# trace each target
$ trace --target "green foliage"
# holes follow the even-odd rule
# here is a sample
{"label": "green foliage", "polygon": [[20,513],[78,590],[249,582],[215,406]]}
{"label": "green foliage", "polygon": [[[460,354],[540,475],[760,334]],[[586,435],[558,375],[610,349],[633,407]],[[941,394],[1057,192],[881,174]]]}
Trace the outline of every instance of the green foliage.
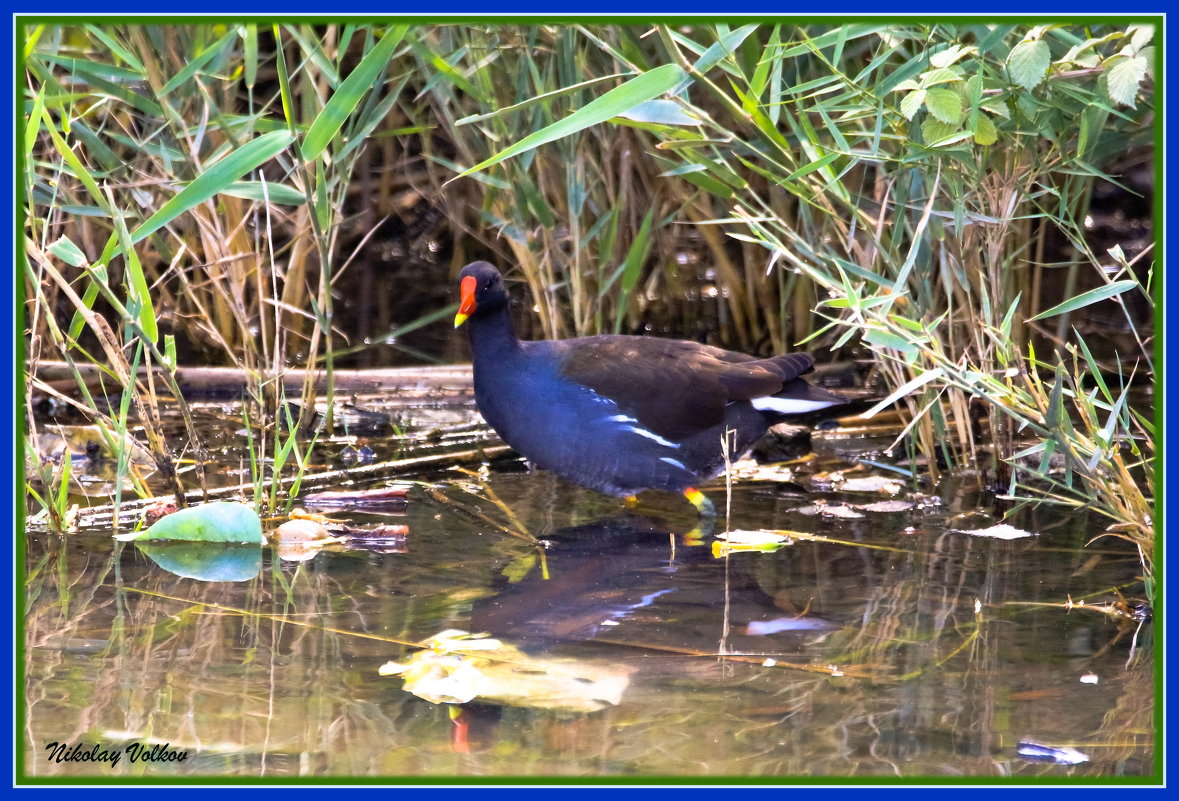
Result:
{"label": "green foliage", "polygon": [[1011,81],[1025,89],[1032,90],[1044,80],[1051,62],[1051,54],[1047,42],[1037,36],[1041,31],[1037,30],[1014,47],[1008,57],[1006,64]]}
{"label": "green foliage", "polygon": [[[153,453],[178,494],[170,446],[159,429],[154,382],[136,380],[137,370],[161,368],[175,398],[175,337],[161,338],[159,300],[165,299],[172,322],[188,328],[188,341],[228,359],[250,376],[249,399],[257,408],[258,448],[280,464],[302,471],[307,453],[272,435],[282,400],[282,374],[298,353],[313,367],[325,352],[331,402],[333,273],[341,210],[362,144],[390,113],[405,79],[386,90],[385,75],[409,28],[316,30],[308,26],[276,26],[273,39],[260,38],[256,26],[69,25],[40,27],[24,53],[30,115],[24,130],[27,285],[40,310],[28,316],[39,323],[30,341],[52,343],[52,348],[32,348],[31,376],[39,356],[105,366],[123,397],[122,421],[132,396]],[[63,301],[75,316],[67,331],[48,329]],[[313,394],[308,383],[300,417],[289,430],[304,432]],[[189,420],[189,441],[201,475],[202,438]],[[101,421],[107,413],[91,402],[87,413]],[[261,88],[260,65],[270,97],[254,97]],[[286,50],[297,67],[286,71]]]}

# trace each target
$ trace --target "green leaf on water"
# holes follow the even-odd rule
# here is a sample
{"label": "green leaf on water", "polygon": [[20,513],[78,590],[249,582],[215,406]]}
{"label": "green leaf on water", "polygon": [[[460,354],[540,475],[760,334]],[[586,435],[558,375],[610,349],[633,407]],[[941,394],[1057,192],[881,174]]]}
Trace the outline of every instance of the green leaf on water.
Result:
{"label": "green leaf on water", "polygon": [[1036,315],[1028,320],[1029,322],[1043,319],[1072,311],[1121,294],[1138,286],[1138,282],[1133,280],[1122,280],[1098,287],[1082,293]]}
{"label": "green leaf on water", "polygon": [[1032,89],[1043,81],[1051,61],[1051,57],[1048,45],[1043,39],[1034,41],[1023,41],[1014,47],[1008,57],[1007,62],[1008,73],[1013,82],[1027,89]]}
{"label": "green leaf on water", "polygon": [[155,541],[176,541],[217,543],[264,544],[260,520],[254,509],[244,504],[231,502],[213,502],[180,510],[160,519],[145,531],[115,536],[118,540]]}

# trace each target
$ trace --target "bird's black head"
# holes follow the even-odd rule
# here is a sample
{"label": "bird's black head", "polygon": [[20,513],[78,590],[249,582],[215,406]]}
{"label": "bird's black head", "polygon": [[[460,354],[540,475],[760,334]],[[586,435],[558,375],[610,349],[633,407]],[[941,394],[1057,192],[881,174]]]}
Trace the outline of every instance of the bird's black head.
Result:
{"label": "bird's black head", "polygon": [[465,266],[459,273],[460,306],[455,318],[455,328],[459,327],[472,315],[483,314],[498,308],[507,302],[508,296],[499,272],[490,262],[478,261]]}

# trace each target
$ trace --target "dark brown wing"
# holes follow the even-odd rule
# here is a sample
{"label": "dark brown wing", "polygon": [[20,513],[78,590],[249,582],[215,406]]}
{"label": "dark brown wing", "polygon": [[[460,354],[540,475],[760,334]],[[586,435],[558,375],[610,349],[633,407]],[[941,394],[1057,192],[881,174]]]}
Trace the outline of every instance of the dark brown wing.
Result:
{"label": "dark brown wing", "polygon": [[813,359],[807,354],[798,353],[764,359],[688,341],[646,337],[606,335],[551,343],[557,352],[563,376],[615,401],[623,412],[636,418],[642,426],[664,437],[679,439],[718,424],[724,419],[725,407],[730,402],[772,395],[813,366]]}

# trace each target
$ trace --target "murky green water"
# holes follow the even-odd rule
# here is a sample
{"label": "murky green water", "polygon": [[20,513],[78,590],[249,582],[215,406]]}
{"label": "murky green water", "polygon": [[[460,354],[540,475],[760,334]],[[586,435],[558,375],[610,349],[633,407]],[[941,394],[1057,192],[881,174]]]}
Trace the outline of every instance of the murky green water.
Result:
{"label": "murky green water", "polygon": [[[1141,593],[1135,552],[1110,537],[1084,547],[1101,529],[1088,517],[1028,510],[1009,522],[1038,536],[1007,541],[956,532],[990,525],[970,494],[948,487],[936,493],[941,501],[898,512],[861,511],[857,519],[803,513],[820,501],[866,504],[882,499],[797,483],[738,483],[733,489],[729,528],[795,530],[813,535],[771,552],[713,553],[711,532],[694,532],[695,514],[680,498],[652,495],[635,511],[510,462],[493,471],[487,485],[544,546],[543,552],[505,531],[506,517],[476,484],[434,495],[417,487],[403,510],[333,514],[354,524],[407,525],[408,535],[367,549],[325,550],[306,562],[284,561],[264,548],[256,575],[241,582],[211,582],[175,576],[131,544],[116,544],[107,531],[28,536],[24,739],[26,771],[35,776],[445,777],[552,776],[776,777],[1141,776],[1154,771],[1152,627],[1061,603],[1115,601],[1114,586]],[[403,677],[378,675],[382,663],[411,658],[414,643],[448,629],[487,633],[521,649],[537,666],[559,662],[622,677],[617,701],[592,712],[474,703],[460,707],[431,703],[403,690]],[[1029,759],[1016,752],[1021,740],[1076,749],[1089,759],[1074,765]],[[131,761],[131,745],[180,755],[183,761]],[[77,761],[96,744],[119,764]],[[723,510],[725,487],[708,490]]]}

